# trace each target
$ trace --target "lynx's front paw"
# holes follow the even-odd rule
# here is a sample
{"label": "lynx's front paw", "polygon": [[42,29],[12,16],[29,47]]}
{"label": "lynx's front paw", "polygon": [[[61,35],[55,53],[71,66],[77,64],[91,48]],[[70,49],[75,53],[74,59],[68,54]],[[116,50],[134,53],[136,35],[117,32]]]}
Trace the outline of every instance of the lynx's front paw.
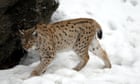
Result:
{"label": "lynx's front paw", "polygon": [[36,70],[32,71],[31,75],[30,76],[30,77],[37,76],[41,75],[42,74],[37,71]]}

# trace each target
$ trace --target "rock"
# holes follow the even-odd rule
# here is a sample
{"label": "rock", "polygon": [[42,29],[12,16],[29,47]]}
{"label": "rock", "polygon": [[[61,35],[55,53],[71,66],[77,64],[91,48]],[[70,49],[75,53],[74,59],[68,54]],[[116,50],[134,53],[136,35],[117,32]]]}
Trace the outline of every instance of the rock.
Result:
{"label": "rock", "polygon": [[0,0],[0,36],[0,69],[4,69],[12,67],[19,63],[20,59],[26,54],[26,52],[22,47],[21,45],[19,36],[17,35],[18,29],[26,29],[31,28],[38,23],[49,23],[51,16],[53,13],[57,8],[59,4],[54,1],[56,0]]}

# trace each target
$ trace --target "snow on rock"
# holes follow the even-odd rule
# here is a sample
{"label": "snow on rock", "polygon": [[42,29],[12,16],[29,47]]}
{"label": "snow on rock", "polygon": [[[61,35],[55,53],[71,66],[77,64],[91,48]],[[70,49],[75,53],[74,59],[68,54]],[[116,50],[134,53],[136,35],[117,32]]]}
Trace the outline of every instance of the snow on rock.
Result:
{"label": "snow on rock", "polygon": [[[140,47],[140,15],[140,1],[138,0],[83,0],[59,0],[60,4],[59,8],[57,10],[54,14],[52,18],[52,22],[68,19],[82,17],[86,17],[96,19],[101,25],[104,33],[103,34],[103,38],[100,42],[102,46],[108,53],[110,59],[112,63],[112,68],[110,69],[104,69],[102,68],[104,65],[102,61],[97,57],[90,52],[89,51],[90,59],[88,63],[82,70],[78,72],[71,69],[79,62],[79,61],[77,56],[71,51],[61,53],[57,54],[57,56],[53,62],[48,66],[48,70],[41,76],[29,78],[27,78],[31,72],[38,63],[38,62],[34,62],[35,61],[38,59],[34,58],[35,57],[39,55],[35,54],[34,53],[33,55],[34,51],[30,53],[26,60],[21,62],[21,65],[18,65],[15,67],[11,69],[5,70],[0,70],[0,84],[139,84],[140,82],[139,77],[140,79],[140,72],[139,74],[140,68],[140,51],[139,53]],[[33,62],[35,63],[31,64],[30,63],[32,62]],[[22,65],[23,64],[27,64],[29,65]]]}

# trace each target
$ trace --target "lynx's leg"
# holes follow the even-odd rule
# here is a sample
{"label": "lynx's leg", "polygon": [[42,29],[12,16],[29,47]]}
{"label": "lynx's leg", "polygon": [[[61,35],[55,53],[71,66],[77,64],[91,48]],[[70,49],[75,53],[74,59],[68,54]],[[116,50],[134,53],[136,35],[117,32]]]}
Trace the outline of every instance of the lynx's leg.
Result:
{"label": "lynx's leg", "polygon": [[52,50],[48,51],[50,50],[46,50],[45,53],[41,53],[43,54],[40,59],[40,63],[32,72],[30,76],[32,77],[33,76],[38,76],[45,72],[47,68],[47,67],[51,62],[54,58],[55,55],[53,54],[55,53],[53,49]]}
{"label": "lynx's leg", "polygon": [[84,37],[80,36],[78,36],[82,38],[78,38],[78,39],[74,45],[73,48],[75,52],[79,57],[80,59],[80,63],[78,63],[76,67],[73,68],[74,70],[79,71],[86,65],[89,59],[88,50],[89,42],[91,41],[88,41],[92,39],[87,39],[87,40],[83,38],[86,38],[87,38],[85,34],[85,37],[83,36]]}
{"label": "lynx's leg", "polygon": [[76,67],[73,68],[74,70],[79,71],[86,65],[89,59],[89,57],[88,53],[79,53],[79,51],[76,51],[77,54],[80,58],[80,63],[77,64]]}
{"label": "lynx's leg", "polygon": [[111,68],[111,63],[106,52],[101,46],[98,40],[95,38],[92,43],[92,48],[89,49],[93,52],[93,53],[104,61],[105,66],[103,67],[107,68]]}

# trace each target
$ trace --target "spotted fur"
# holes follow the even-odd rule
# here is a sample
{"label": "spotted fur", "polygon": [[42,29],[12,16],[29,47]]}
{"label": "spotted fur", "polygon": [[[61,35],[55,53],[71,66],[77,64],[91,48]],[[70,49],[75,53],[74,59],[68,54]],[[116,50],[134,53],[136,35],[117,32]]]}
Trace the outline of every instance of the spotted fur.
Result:
{"label": "spotted fur", "polygon": [[89,59],[88,51],[90,43],[92,45],[90,49],[94,54],[98,56],[104,61],[105,65],[105,67],[110,68],[111,68],[111,64],[108,58],[106,51],[103,49],[101,47],[98,40],[97,41],[97,36],[100,40],[102,37],[102,31],[100,26],[95,20],[87,18],[79,18],[77,19],[67,20],[54,23],[46,25],[47,24],[38,24],[33,28],[23,31],[22,43],[24,48],[27,49],[31,48],[34,44],[36,46],[36,50],[38,50],[40,54],[40,64],[32,71],[31,76],[35,76],[40,75],[45,71],[46,71],[47,67],[55,57],[56,52],[60,50],[67,49],[73,49],[77,55],[81,58],[80,61],[80,62],[74,69],[78,71],[82,69],[87,63]]}

